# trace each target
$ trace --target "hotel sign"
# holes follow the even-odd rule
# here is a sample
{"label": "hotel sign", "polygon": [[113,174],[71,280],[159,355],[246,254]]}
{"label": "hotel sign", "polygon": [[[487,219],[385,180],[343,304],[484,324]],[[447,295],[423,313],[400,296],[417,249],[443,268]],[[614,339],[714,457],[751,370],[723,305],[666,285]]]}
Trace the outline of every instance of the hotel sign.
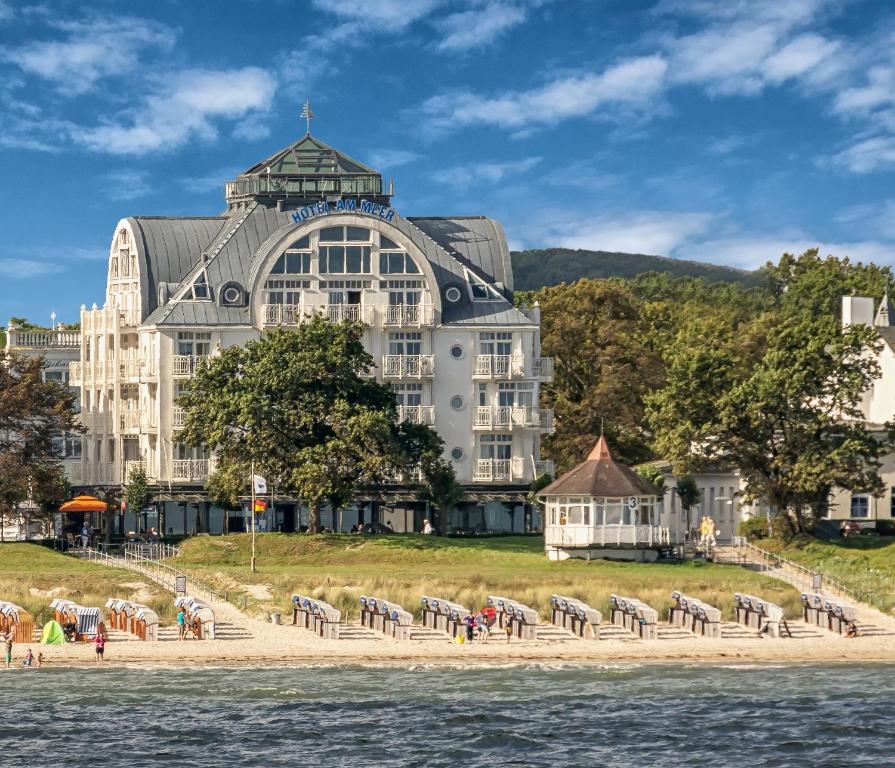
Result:
{"label": "hotel sign", "polygon": [[393,208],[366,200],[341,199],[332,203],[325,201],[320,201],[303,207],[291,213],[294,222],[299,223],[310,219],[335,213],[358,213],[379,218],[387,222],[392,222],[398,213]]}

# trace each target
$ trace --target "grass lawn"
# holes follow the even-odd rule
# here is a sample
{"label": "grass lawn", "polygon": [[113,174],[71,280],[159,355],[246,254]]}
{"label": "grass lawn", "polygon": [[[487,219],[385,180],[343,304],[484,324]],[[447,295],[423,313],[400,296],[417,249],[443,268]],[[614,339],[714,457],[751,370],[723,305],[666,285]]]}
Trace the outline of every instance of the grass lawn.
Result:
{"label": "grass lawn", "polygon": [[[115,569],[66,556],[38,544],[18,543],[0,543],[0,599],[18,604],[34,615],[36,624],[40,626],[54,617],[49,605],[54,597],[69,599],[88,607],[103,607],[109,597],[133,598],[139,596],[139,601],[149,605],[162,616],[173,617],[172,595],[145,580],[138,574],[122,569]],[[135,587],[142,582],[146,587]]]}
{"label": "grass lawn", "polygon": [[370,594],[394,601],[418,613],[420,596],[426,594],[454,600],[472,609],[483,605],[488,593],[507,596],[538,609],[543,616],[548,615],[550,595],[556,593],[577,597],[606,612],[610,593],[638,597],[662,612],[671,604],[670,593],[676,588],[715,605],[730,617],[733,592],[752,592],[782,605],[793,617],[799,613],[799,594],[789,586],[737,567],[697,562],[674,564],[566,561],[547,561],[540,537],[500,537],[476,539],[450,539],[431,536],[395,534],[374,537],[341,535],[262,534],[257,537],[258,573],[249,572],[250,535],[241,534],[224,537],[197,537],[183,542],[183,553],[173,564],[209,585],[229,592],[231,601],[258,614],[276,610],[291,613],[290,595],[299,592],[313,594],[355,617],[359,594]]}
{"label": "grass lawn", "polygon": [[804,535],[786,544],[776,540],[763,540],[755,543],[760,547],[776,552],[784,557],[836,580],[865,598],[871,597],[875,606],[891,612],[895,606],[895,537],[855,536],[842,540],[827,541]]}

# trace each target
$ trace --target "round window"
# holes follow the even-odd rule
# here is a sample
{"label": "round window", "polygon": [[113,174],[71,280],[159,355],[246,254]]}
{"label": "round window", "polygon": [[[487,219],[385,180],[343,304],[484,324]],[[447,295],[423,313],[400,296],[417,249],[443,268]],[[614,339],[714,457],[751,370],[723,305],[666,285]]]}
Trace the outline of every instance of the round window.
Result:
{"label": "round window", "polygon": [[455,410],[460,410],[463,406],[463,400],[462,396],[458,395],[454,395],[450,401],[451,407]]}
{"label": "round window", "polygon": [[234,286],[228,286],[223,293],[223,299],[225,303],[233,305],[239,303],[241,299],[241,293],[239,289]]}
{"label": "round window", "polygon": [[462,345],[456,344],[451,347],[450,351],[452,358],[459,359],[463,357],[463,353],[464,351]]}
{"label": "round window", "polygon": [[458,447],[454,447],[451,451],[451,456],[453,460],[458,461],[462,460],[464,457],[464,452],[462,448]]}
{"label": "round window", "polygon": [[455,286],[449,286],[445,291],[445,297],[449,302],[454,303],[458,302],[462,296],[461,292],[459,288]]}

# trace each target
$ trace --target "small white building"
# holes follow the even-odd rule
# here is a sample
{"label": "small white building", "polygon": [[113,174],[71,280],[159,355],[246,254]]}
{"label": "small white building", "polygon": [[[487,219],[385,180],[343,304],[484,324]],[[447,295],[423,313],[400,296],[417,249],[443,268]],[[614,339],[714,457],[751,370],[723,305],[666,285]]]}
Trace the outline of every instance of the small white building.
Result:
{"label": "small white building", "polygon": [[539,496],[545,504],[544,524],[545,550],[549,559],[560,560],[574,557],[587,559],[598,558],[635,560],[656,560],[659,550],[677,542],[673,530],[661,524],[662,502],[658,489],[631,469],[613,460],[605,439],[601,436],[588,458],[542,490]]}

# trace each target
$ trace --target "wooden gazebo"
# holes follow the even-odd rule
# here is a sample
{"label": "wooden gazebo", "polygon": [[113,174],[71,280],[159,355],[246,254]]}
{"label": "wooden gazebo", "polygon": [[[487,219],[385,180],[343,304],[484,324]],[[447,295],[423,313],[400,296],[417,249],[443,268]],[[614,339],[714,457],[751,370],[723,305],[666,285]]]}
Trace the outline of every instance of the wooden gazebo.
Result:
{"label": "wooden gazebo", "polygon": [[596,558],[650,560],[656,559],[658,551],[671,544],[669,528],[660,527],[661,499],[659,490],[631,469],[613,459],[605,439],[602,435],[587,459],[542,490],[538,495],[545,503],[545,549],[549,559],[558,560],[574,557],[587,559]]}

